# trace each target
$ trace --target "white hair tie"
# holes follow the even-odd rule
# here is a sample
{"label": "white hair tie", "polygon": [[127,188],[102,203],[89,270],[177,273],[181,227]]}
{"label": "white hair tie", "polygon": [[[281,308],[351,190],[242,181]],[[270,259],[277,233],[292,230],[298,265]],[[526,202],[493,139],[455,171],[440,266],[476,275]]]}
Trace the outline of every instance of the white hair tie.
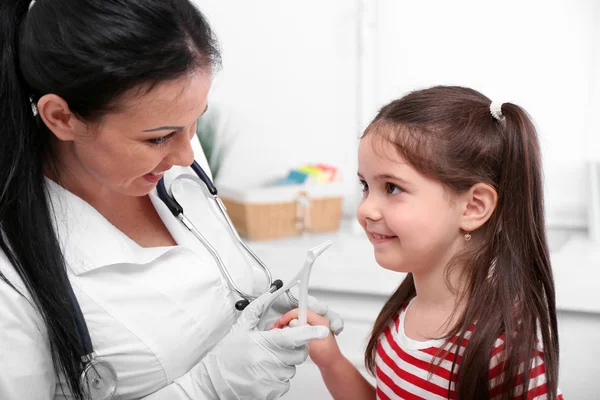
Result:
{"label": "white hair tie", "polygon": [[490,105],[490,111],[492,115],[497,121],[501,121],[504,120],[504,116],[502,113],[502,107],[503,103],[499,102],[496,102],[492,101]]}

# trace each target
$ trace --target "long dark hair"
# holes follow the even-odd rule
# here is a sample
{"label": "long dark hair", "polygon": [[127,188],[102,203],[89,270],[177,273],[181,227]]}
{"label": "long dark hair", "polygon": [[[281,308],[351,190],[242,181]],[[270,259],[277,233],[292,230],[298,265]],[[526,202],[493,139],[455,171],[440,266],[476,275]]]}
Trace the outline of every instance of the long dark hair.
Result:
{"label": "long dark hair", "polygon": [[[463,399],[486,399],[490,397],[489,365],[494,344],[500,336],[504,341],[502,399],[513,399],[518,382],[519,367],[524,365],[522,398],[526,400],[531,366],[527,360],[537,351],[536,333],[539,328],[544,349],[545,371],[550,398],[555,399],[557,392],[559,353],[554,285],[545,231],[540,149],[535,129],[526,112],[516,104],[504,103],[501,109],[504,116],[499,122],[490,113],[490,100],[478,92],[467,88],[439,86],[413,92],[383,107],[367,129],[365,135],[377,135],[393,143],[401,156],[423,174],[438,180],[453,193],[463,193],[479,182],[490,184],[499,194],[497,206],[489,221],[472,234],[478,238],[476,245],[454,258],[465,262],[466,293],[467,299],[465,310],[447,335],[446,341],[458,336],[456,343],[461,343],[470,327],[476,324],[464,351],[456,377],[455,395]],[[374,373],[378,339],[388,325],[416,294],[413,276],[409,274],[384,306],[375,323],[366,351],[365,362],[368,369]],[[457,367],[455,356],[451,371],[453,376]]]}
{"label": "long dark hair", "polygon": [[[32,109],[42,95],[52,93],[62,97],[78,117],[91,121],[117,108],[120,95],[133,88],[147,90],[162,81],[178,78],[197,69],[218,65],[220,58],[215,37],[204,17],[188,0],[37,0],[29,10],[30,0],[3,0],[0,4],[0,40],[1,48],[0,91],[0,223],[0,247],[9,259],[31,295],[35,306],[45,322],[56,374],[64,374],[69,389],[78,400],[83,397],[79,381],[81,347],[67,293],[68,280],[63,255],[53,228],[52,215],[44,178],[44,168],[48,168],[53,159],[49,140],[51,133]],[[11,284],[1,273],[1,278]]]}

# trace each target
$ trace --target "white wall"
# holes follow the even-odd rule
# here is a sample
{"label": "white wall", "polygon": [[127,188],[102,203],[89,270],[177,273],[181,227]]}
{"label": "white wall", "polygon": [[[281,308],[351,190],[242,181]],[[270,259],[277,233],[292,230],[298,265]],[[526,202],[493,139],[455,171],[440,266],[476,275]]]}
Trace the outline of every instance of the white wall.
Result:
{"label": "white wall", "polygon": [[270,182],[301,163],[324,162],[339,166],[346,177],[347,213],[351,214],[358,194],[356,180],[356,137],[381,105],[412,89],[438,84],[456,84],[474,87],[493,99],[516,102],[531,113],[541,135],[546,179],[546,201],[550,225],[585,226],[587,190],[585,158],[600,158],[600,124],[594,115],[600,113],[600,38],[600,6],[596,0],[506,0],[500,3],[471,0],[428,0],[417,2],[390,0],[310,0],[295,3],[270,0],[248,2],[243,0],[196,0],[218,34],[223,51],[223,69],[218,72],[211,95],[211,102],[221,112],[229,154],[218,182],[236,185],[251,186]]}
{"label": "white wall", "polygon": [[589,85],[588,116],[586,120],[587,144],[586,148],[587,152],[587,158],[600,162],[600,1],[589,0],[590,3],[585,16],[588,37],[591,38],[590,58],[592,59],[589,68],[591,74]]}
{"label": "white wall", "polygon": [[525,108],[532,116],[541,138],[546,180],[546,202],[550,224],[585,225],[586,196],[585,165],[583,159],[594,129],[593,107],[600,113],[600,103],[591,104],[593,93],[592,79],[600,74],[593,50],[600,44],[598,4],[596,0],[506,0],[502,2],[483,2],[475,0],[430,0],[415,2],[382,0],[373,3],[377,7],[378,25],[377,39],[378,73],[375,80],[378,91],[378,103],[384,103],[413,89],[438,84],[454,84],[473,87],[494,100],[513,102]]}
{"label": "white wall", "polygon": [[346,192],[352,193],[357,186],[355,160],[355,139],[357,135],[356,56],[356,2],[346,0],[328,1],[310,0],[294,3],[271,0],[250,2],[242,0],[233,1],[209,0],[196,3],[208,18],[219,37],[222,49],[223,69],[218,72],[211,95],[211,103],[223,108],[228,138],[229,153],[218,181],[233,185],[251,186],[271,181],[287,173],[289,169],[307,163],[328,163],[340,167],[346,175]]}

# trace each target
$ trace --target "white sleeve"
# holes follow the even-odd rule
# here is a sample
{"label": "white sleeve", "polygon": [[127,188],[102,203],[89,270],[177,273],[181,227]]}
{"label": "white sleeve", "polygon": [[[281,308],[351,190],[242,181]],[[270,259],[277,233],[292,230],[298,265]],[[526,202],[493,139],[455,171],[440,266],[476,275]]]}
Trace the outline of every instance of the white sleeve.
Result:
{"label": "white sleeve", "polygon": [[145,400],[240,400],[235,394],[227,395],[226,397],[220,396],[212,385],[208,372],[205,366],[201,362],[195,366],[189,372],[177,379],[171,384],[142,399]]}
{"label": "white sleeve", "polygon": [[37,399],[42,400],[53,399],[55,394],[56,378],[44,323],[41,317],[35,310],[30,302],[4,281],[0,278],[0,399]]}
{"label": "white sleeve", "polygon": [[[35,310],[29,301],[4,281],[0,279],[0,399],[24,399],[51,400],[55,398],[56,378],[46,332],[41,316]],[[203,366],[197,365],[189,372],[176,380],[171,384],[145,398],[149,400],[220,400],[218,396],[213,395],[214,390],[198,380],[203,374],[197,369]],[[210,383],[210,378],[202,381]]]}

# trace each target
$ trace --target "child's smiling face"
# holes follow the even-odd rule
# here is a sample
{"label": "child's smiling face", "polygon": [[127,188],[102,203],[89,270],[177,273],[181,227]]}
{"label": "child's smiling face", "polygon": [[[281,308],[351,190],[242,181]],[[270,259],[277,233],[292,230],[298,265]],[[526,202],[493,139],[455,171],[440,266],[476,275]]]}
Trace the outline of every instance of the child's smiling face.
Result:
{"label": "child's smiling face", "polygon": [[424,176],[400,157],[392,143],[388,142],[376,135],[372,134],[361,139],[358,155],[358,175],[364,190],[364,194],[357,211],[357,218],[374,247],[375,255],[378,264],[387,269],[402,272],[426,272],[431,269],[445,266],[454,254],[462,247],[463,233],[460,229],[461,204],[440,182]]}

